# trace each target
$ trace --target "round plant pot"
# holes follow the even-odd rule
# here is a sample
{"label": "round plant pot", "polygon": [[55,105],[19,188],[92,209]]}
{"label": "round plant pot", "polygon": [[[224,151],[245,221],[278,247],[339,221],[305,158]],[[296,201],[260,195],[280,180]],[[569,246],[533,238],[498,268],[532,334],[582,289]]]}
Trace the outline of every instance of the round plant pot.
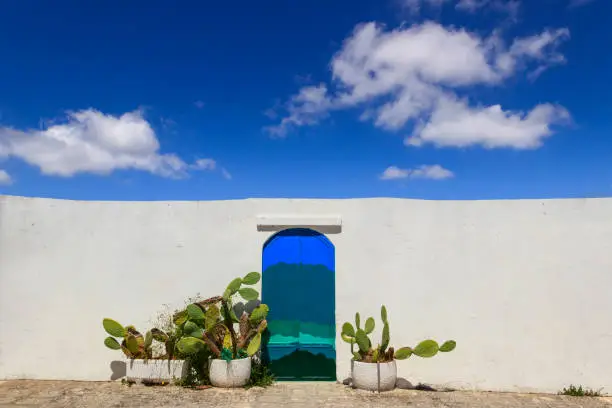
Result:
{"label": "round plant pot", "polygon": [[251,370],[251,357],[227,361],[220,359],[212,359],[209,363],[209,374],[210,380],[213,386],[227,388],[244,386],[250,378]]}
{"label": "round plant pot", "polygon": [[352,383],[354,387],[365,390],[374,391],[387,391],[395,389],[397,378],[397,369],[395,359],[394,361],[383,363],[369,363],[354,361],[352,371]]}
{"label": "round plant pot", "polygon": [[185,377],[187,373],[188,365],[186,361],[182,360],[154,359],[145,360],[139,359],[126,359],[126,376],[128,381],[157,382],[170,382],[176,379],[181,379]]}

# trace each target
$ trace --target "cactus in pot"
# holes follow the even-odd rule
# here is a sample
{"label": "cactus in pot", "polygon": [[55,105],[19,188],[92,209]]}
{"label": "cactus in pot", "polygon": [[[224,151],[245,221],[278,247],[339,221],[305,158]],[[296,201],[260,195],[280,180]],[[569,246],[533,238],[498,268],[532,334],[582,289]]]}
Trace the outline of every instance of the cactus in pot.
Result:
{"label": "cactus in pot", "polygon": [[[392,347],[389,347],[390,339],[390,331],[386,307],[383,305],[381,308],[381,318],[383,325],[381,342],[374,348],[371,339],[367,336],[372,333],[375,327],[375,320],[371,317],[367,319],[363,328],[360,327],[360,316],[357,312],[355,319],[355,327],[350,323],[345,323],[342,327],[341,338],[351,345],[351,351],[354,361],[370,363],[380,363],[408,359],[412,354],[424,358],[430,358],[434,356],[439,352],[449,352],[455,349],[457,343],[453,340],[449,340],[440,345],[435,340],[424,340],[414,347],[402,347],[396,350]],[[358,345],[355,351],[355,345]]]}
{"label": "cactus in pot", "polygon": [[[158,329],[148,330],[144,336],[132,326],[124,327],[114,319],[104,318],[103,327],[110,336],[103,341],[108,348],[115,350],[121,350],[130,361],[126,363],[126,379],[130,382],[141,381],[147,383],[166,383],[174,379],[183,378],[186,374],[188,366],[184,360],[175,358],[175,349],[176,337],[175,333],[168,334]],[[153,341],[162,342],[165,346],[165,354],[156,351],[154,356]]]}
{"label": "cactus in pot", "polygon": [[381,306],[381,319],[383,323],[381,342],[374,347],[369,335],[374,331],[375,321],[371,317],[367,319],[363,328],[360,327],[360,317],[357,312],[355,319],[355,326],[347,322],[342,327],[341,338],[351,345],[351,351],[353,355],[352,374],[352,385],[357,388],[373,391],[384,391],[391,390],[396,387],[397,375],[396,360],[408,359],[412,354],[425,358],[431,358],[439,352],[450,352],[457,346],[454,340],[445,341],[440,347],[435,340],[424,340],[414,347],[402,347],[396,350],[390,346],[390,330],[386,307]]}
{"label": "cactus in pot", "polygon": [[244,311],[240,317],[236,316],[233,306],[233,296],[238,295],[246,301],[256,301],[260,294],[254,289],[249,287],[259,282],[261,275],[257,272],[252,272],[241,278],[237,278],[231,281],[222,296],[217,296],[195,303],[188,305],[186,309],[174,315],[175,322],[182,332],[182,336],[177,345],[180,352],[187,354],[194,354],[206,347],[215,357],[227,361],[253,356],[259,351],[262,340],[262,335],[267,326],[266,317],[269,309],[267,305],[263,304],[258,305],[250,314]]}

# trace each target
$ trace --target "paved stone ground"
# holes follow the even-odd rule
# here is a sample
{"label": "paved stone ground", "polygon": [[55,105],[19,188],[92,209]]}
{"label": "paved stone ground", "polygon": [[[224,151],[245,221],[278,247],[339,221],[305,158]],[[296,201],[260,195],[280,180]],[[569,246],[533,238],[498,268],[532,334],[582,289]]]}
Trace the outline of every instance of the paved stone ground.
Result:
{"label": "paved stone ground", "polygon": [[20,381],[0,382],[0,407],[166,407],[220,407],[243,408],[248,407],[277,408],[328,407],[332,408],[391,407],[435,408],[442,407],[462,408],[467,407],[499,408],[503,407],[522,408],[532,407],[563,408],[592,408],[599,407],[612,408],[612,398],[581,398],[550,395],[471,392],[430,392],[410,390],[400,390],[379,394],[356,390],[335,383],[279,383],[267,388],[239,389],[215,389],[195,390],[172,386],[161,386],[149,387],[141,385],[128,386],[115,382]]}

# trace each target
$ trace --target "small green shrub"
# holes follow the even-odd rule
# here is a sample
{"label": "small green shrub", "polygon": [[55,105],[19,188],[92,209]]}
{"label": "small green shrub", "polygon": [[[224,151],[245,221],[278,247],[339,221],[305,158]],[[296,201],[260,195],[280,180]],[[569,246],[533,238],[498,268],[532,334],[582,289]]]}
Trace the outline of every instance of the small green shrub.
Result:
{"label": "small green shrub", "polygon": [[252,362],[251,371],[251,375],[249,380],[245,386],[246,390],[253,387],[266,387],[270,386],[275,382],[275,378],[268,366],[268,365],[258,359],[253,358]]}
{"label": "small green shrub", "polygon": [[123,378],[121,380],[121,384],[125,386],[132,387],[130,386],[134,385],[134,381],[128,381],[127,379]]}
{"label": "small green shrub", "polygon": [[211,354],[208,350],[204,349],[196,353],[182,356],[188,365],[188,370],[185,377],[183,379],[177,380],[176,384],[181,386],[190,387],[206,385],[211,385],[208,372],[208,359]]}
{"label": "small green shrub", "polygon": [[602,396],[601,392],[579,386],[570,385],[568,388],[563,388],[563,390],[559,392],[559,395],[563,395],[579,397],[598,397]]}

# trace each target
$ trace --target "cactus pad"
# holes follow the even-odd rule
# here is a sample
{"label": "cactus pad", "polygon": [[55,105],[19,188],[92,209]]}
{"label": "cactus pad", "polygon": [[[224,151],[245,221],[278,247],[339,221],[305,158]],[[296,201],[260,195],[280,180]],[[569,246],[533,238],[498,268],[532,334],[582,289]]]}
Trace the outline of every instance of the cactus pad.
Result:
{"label": "cactus pad", "polygon": [[186,336],[201,338],[203,333],[202,329],[195,323],[191,321],[187,321],[189,322],[186,322],[183,330],[183,334]]}
{"label": "cactus pad", "polygon": [[239,290],[241,285],[242,285],[242,278],[235,278],[235,279],[231,281],[226,290],[226,291],[230,293],[230,296],[234,294]]}
{"label": "cactus pad", "polygon": [[175,325],[180,326],[186,322],[188,318],[188,315],[186,310],[184,310],[177,313],[173,316],[173,321]]}
{"label": "cactus pad", "polygon": [[365,325],[365,330],[366,334],[371,334],[374,330],[375,326],[375,322],[374,318],[371,317],[367,319]]}
{"label": "cactus pad", "polygon": [[201,307],[195,304],[189,304],[186,309],[188,316],[190,320],[199,321],[203,321],[205,320],[205,316],[204,312]]}
{"label": "cactus pad", "polygon": [[370,348],[370,341],[366,334],[363,330],[359,329],[356,333],[356,341],[358,345],[359,349],[362,353],[366,353]]}
{"label": "cactus pad", "polygon": [[412,355],[413,351],[410,347],[405,347],[401,348],[395,352],[394,358],[398,360],[403,360],[408,358]]}
{"label": "cactus pad", "polygon": [[384,322],[382,323],[388,324],[388,320],[387,311],[386,307],[384,305],[382,306],[381,307],[381,320]]}
{"label": "cactus pad", "polygon": [[382,340],[380,348],[383,353],[385,352],[389,344],[390,340],[390,332],[388,323],[385,323],[383,328],[382,335]]}
{"label": "cactus pad", "polygon": [[106,332],[110,335],[114,337],[124,337],[126,333],[126,329],[120,324],[114,320],[113,320],[109,318],[105,318],[104,320],[103,318],[103,326]]}
{"label": "cactus pad", "polygon": [[153,336],[151,331],[147,331],[145,335],[144,344],[144,348],[147,349],[152,346]]}
{"label": "cactus pad", "polygon": [[126,346],[129,351],[133,354],[137,354],[139,350],[139,346],[138,344],[137,337],[132,334],[128,334],[126,338]]}
{"label": "cactus pad", "polygon": [[242,280],[242,284],[247,285],[253,285],[259,282],[261,275],[259,272],[249,272]]}
{"label": "cactus pad", "polygon": [[255,308],[252,312],[249,318],[250,322],[255,324],[262,320],[266,318],[269,311],[269,307],[265,304],[261,304]]}
{"label": "cactus pad", "polygon": [[238,291],[239,295],[244,299],[248,301],[258,300],[259,294],[257,290],[250,288],[240,288]]}
{"label": "cactus pad", "polygon": [[249,356],[253,356],[259,350],[261,343],[262,337],[261,333],[257,333],[250,342],[247,348],[247,353]]}
{"label": "cactus pad", "polygon": [[355,330],[351,324],[347,322],[343,324],[341,333],[349,337],[355,337]]}
{"label": "cactus pad", "polygon": [[186,354],[192,354],[196,353],[206,347],[206,343],[199,339],[192,337],[184,337],[178,342],[177,346],[180,352]]}
{"label": "cactus pad", "polygon": [[206,311],[205,316],[205,326],[206,330],[210,330],[218,321],[220,317],[220,313],[219,309],[216,305],[212,304]]}
{"label": "cactus pad", "polygon": [[121,346],[115,338],[111,337],[108,337],[104,340],[104,344],[109,348],[113,350],[118,350],[122,347]]}
{"label": "cactus pad", "polygon": [[455,349],[456,347],[456,343],[454,340],[450,340],[445,342],[440,346],[439,351],[442,352],[449,352]]}
{"label": "cactus pad", "polygon": [[425,340],[420,343],[413,349],[413,353],[418,356],[424,358],[429,358],[434,356],[439,352],[439,347],[437,343],[433,340]]}

